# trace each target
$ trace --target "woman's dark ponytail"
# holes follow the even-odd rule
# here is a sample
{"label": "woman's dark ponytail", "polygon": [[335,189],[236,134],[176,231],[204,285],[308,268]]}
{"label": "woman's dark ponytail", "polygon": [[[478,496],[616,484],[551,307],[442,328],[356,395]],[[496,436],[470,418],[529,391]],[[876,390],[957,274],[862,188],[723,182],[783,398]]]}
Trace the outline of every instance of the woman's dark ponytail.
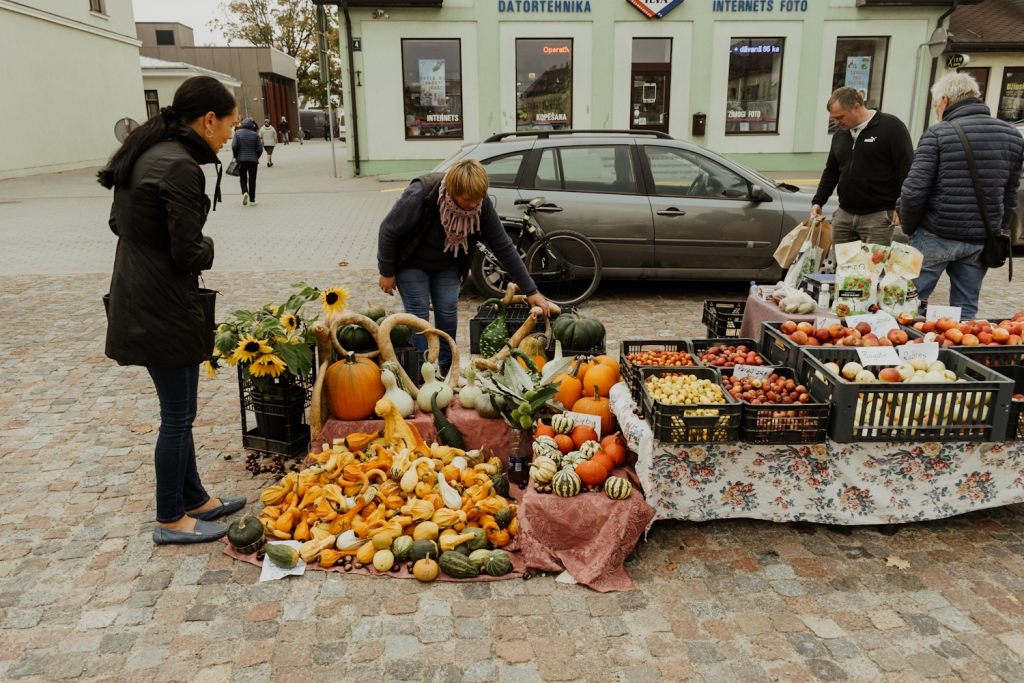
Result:
{"label": "woman's dark ponytail", "polygon": [[176,92],[171,106],[161,109],[160,114],[151,118],[128,135],[121,147],[113,155],[105,168],[97,173],[98,182],[107,189],[127,184],[136,160],[152,146],[178,132],[185,126],[212,111],[219,119],[232,115],[237,106],[234,96],[219,80],[208,76],[196,76],[183,82]]}

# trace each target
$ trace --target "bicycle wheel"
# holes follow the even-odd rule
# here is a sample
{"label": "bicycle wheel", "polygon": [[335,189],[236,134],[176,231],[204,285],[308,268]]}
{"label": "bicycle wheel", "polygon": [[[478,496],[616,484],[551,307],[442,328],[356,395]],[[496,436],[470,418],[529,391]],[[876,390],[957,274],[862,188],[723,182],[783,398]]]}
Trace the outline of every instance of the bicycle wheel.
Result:
{"label": "bicycle wheel", "polygon": [[593,243],[583,235],[575,231],[564,230],[547,233],[543,242],[537,240],[524,257],[527,269],[542,294],[549,300],[560,305],[577,305],[588,299],[596,290],[600,282],[602,268],[600,255]]}
{"label": "bicycle wheel", "polygon": [[[492,260],[478,249],[474,249],[474,253],[471,257],[470,274],[472,280],[479,292],[487,298],[500,298],[504,296],[508,285],[513,280],[500,264]],[[506,230],[514,245],[520,237],[512,231]],[[520,247],[519,254],[525,259],[526,249]],[[529,242],[523,245],[528,248]]]}

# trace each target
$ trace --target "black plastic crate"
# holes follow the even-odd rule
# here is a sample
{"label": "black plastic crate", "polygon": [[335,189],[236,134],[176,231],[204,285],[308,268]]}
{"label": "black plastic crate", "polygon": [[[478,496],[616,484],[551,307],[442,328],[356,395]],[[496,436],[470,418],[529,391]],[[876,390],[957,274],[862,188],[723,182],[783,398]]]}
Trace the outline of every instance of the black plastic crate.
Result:
{"label": "black plastic crate", "polygon": [[[796,444],[821,443],[826,440],[827,435],[830,406],[827,402],[813,402],[788,404],[754,405],[744,400],[740,435],[742,441],[763,444]],[[791,367],[772,367],[772,372],[785,378],[794,380],[799,386],[802,382],[798,371]],[[733,368],[721,368],[722,377],[734,375]]]}
{"label": "black plastic crate", "polygon": [[[497,316],[497,306],[493,305],[479,306],[476,314],[470,321],[470,350],[472,354],[479,354],[479,342],[481,333]],[[506,327],[508,336],[511,337],[522,325],[526,321],[532,307],[524,304],[516,304],[506,307]],[[561,314],[572,314],[576,312],[576,308],[572,306],[561,306]],[[543,320],[538,320],[536,331],[544,331]],[[558,316],[551,316],[551,322],[555,320]],[[603,339],[602,342],[602,350],[598,353],[603,353]]]}
{"label": "black plastic crate", "polygon": [[702,323],[706,326],[708,338],[721,337],[739,337],[746,301],[728,301],[706,300],[703,303]]}
{"label": "black plastic crate", "polygon": [[798,368],[800,364],[800,347],[779,330],[782,322],[763,322],[760,346],[762,356],[775,365],[789,366],[793,368]]}
{"label": "black plastic crate", "polygon": [[[738,441],[743,405],[722,388],[726,404],[688,405],[671,405],[655,401],[645,389],[641,390],[644,416],[651,428],[654,438],[664,443],[678,444]],[[718,370],[706,367],[686,368],[648,368],[640,369],[641,387],[648,376],[664,374],[687,374],[712,381],[721,386]],[[717,416],[692,416],[685,413],[696,409],[711,409],[719,411]]]}
{"label": "black plastic crate", "polygon": [[814,400],[831,404],[829,438],[841,443],[897,441],[970,441],[981,442],[1002,441],[1005,435],[1013,383],[995,371],[947,348],[939,349],[939,360],[959,377],[967,379],[965,383],[856,383],[843,380],[824,367],[826,362],[859,362],[856,349],[829,347],[805,347],[801,375]]}
{"label": "black plastic crate", "polygon": [[[648,341],[624,341],[620,343],[620,373],[623,381],[627,384],[634,399],[637,403],[641,403],[642,382],[640,380],[640,370],[647,367],[663,367],[668,370],[678,367],[696,367],[700,365],[693,353],[692,343],[687,340],[677,340],[673,341],[661,340],[652,340]],[[693,359],[694,366],[636,366],[627,360],[628,355],[648,350],[655,351],[688,352]]]}
{"label": "black plastic crate", "polygon": [[[1002,346],[980,346],[960,346],[948,347],[960,354],[989,367],[1024,366],[1024,345]],[[912,339],[925,336],[923,332],[908,326],[901,326]],[[1012,319],[1012,316],[994,318],[990,317],[981,318],[997,324],[1003,320]]]}
{"label": "black plastic crate", "polygon": [[706,367],[720,367],[707,365],[698,359],[707,349],[716,346],[745,346],[749,349],[753,349],[762,359],[765,366],[775,365],[761,351],[760,345],[756,340],[747,338],[696,338],[691,340],[695,362]]}
{"label": "black plastic crate", "polygon": [[[1024,440],[1024,404],[1024,400],[1015,400],[1011,398],[1007,424],[1006,439],[1010,441]],[[1014,365],[999,367],[999,373],[1014,382],[1013,395],[1024,393],[1024,367]]]}
{"label": "black plastic crate", "polygon": [[[261,389],[252,379],[246,379],[241,363],[237,368],[239,387],[243,447],[260,452],[295,456],[308,454],[310,430],[305,416],[310,404],[312,386],[315,379],[316,366],[314,353],[314,363],[307,378],[297,378],[285,373],[276,378],[268,378]],[[255,417],[256,429],[248,429],[248,412]]]}

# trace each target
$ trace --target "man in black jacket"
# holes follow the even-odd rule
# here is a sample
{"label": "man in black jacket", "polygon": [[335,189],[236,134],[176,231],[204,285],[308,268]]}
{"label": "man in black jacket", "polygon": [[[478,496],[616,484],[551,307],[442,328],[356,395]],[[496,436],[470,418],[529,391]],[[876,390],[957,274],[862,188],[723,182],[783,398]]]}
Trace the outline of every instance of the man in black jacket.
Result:
{"label": "man in black jacket", "polygon": [[900,224],[895,209],[903,182],[908,174],[914,155],[911,139],[906,126],[897,117],[866,108],[862,97],[855,88],[843,87],[835,90],[827,102],[828,112],[841,129],[834,133],[827,163],[812,203],[811,217],[822,216],[822,208],[838,185],[840,207],[832,218],[832,242],[838,244],[857,241],[886,245],[891,243],[894,226]]}

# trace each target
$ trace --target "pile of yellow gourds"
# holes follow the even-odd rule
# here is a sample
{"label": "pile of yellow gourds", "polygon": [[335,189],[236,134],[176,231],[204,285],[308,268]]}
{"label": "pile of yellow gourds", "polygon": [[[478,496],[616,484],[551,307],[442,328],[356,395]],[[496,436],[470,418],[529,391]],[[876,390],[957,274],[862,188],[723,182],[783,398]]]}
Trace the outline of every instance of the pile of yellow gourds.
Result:
{"label": "pile of yellow gourds", "polygon": [[[427,445],[414,425],[406,423],[390,400],[381,398],[376,407],[377,414],[385,420],[385,429],[375,434],[352,434],[319,453],[309,455],[315,464],[289,474],[260,493],[265,506],[258,516],[269,539],[291,539],[303,542],[298,555],[307,562],[318,560],[321,566],[330,567],[349,554],[370,563],[375,552],[404,534],[418,539],[417,526],[435,538],[460,534],[467,526],[483,529],[490,544],[498,549],[507,545],[517,532],[516,506],[495,492],[492,475],[501,475],[502,463],[496,456],[483,463],[479,452],[467,452],[447,446]],[[502,526],[494,518],[501,512]]]}

